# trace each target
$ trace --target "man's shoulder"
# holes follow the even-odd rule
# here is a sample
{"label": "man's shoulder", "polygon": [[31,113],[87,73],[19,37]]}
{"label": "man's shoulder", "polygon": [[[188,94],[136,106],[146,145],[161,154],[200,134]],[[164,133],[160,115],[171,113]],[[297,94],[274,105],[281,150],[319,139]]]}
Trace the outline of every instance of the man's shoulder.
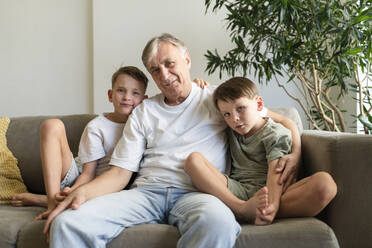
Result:
{"label": "man's shoulder", "polygon": [[162,93],[159,93],[153,96],[148,98],[149,99],[144,99],[142,103],[140,104],[144,107],[150,107],[154,105],[155,104],[159,104],[160,100],[164,97]]}
{"label": "man's shoulder", "polygon": [[144,99],[141,104],[138,105],[132,112],[130,116],[130,119],[132,116],[132,118],[136,116],[142,116],[146,113],[151,112],[154,108],[158,108],[160,106],[160,102],[163,97],[164,96],[160,93],[159,93],[147,99]]}

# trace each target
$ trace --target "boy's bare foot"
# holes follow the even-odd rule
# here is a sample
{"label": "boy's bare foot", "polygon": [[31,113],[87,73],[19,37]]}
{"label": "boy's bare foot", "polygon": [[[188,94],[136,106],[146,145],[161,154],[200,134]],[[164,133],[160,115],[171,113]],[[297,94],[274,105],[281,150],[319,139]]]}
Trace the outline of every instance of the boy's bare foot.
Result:
{"label": "boy's bare foot", "polygon": [[266,186],[265,186],[255,193],[254,196],[247,201],[244,202],[239,210],[239,213],[237,213],[237,218],[241,221],[253,223],[255,221],[256,217],[256,209],[261,208],[259,209],[263,209],[267,207],[268,203],[268,190]]}
{"label": "boy's bare foot", "polygon": [[278,207],[273,204],[268,202],[268,189],[265,185],[266,198],[261,200],[259,206],[257,207],[255,212],[256,216],[254,223],[256,225],[268,225],[272,223],[275,217],[278,210]]}
{"label": "boy's bare foot", "polygon": [[47,199],[46,195],[42,195],[29,193],[22,193],[18,194],[15,194],[12,198],[11,204],[16,207],[27,206],[36,206],[47,207]]}
{"label": "boy's bare foot", "polygon": [[255,225],[268,225],[272,223],[275,217],[277,212],[277,208],[272,204],[268,204],[270,205],[264,209],[261,209],[257,208],[256,210],[256,214]]}

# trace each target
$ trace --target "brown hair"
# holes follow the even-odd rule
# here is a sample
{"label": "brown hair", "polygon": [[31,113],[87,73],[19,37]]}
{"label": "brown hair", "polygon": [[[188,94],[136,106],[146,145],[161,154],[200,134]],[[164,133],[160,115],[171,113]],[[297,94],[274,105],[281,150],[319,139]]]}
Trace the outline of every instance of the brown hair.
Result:
{"label": "brown hair", "polygon": [[258,89],[256,85],[250,79],[242,77],[234,77],[219,85],[217,88],[214,92],[213,97],[214,103],[217,109],[218,109],[218,107],[217,103],[220,99],[222,101],[235,100],[242,97],[246,97],[250,99],[252,99],[256,96],[258,95]]}
{"label": "brown hair", "polygon": [[159,36],[157,36],[153,38],[149,41],[148,42],[145,47],[142,54],[142,62],[147,69],[148,65],[148,64],[152,57],[156,54],[158,47],[161,42],[167,42],[177,47],[180,51],[183,56],[187,51],[187,49],[184,43],[180,40],[170,34],[166,33],[164,33]]}
{"label": "brown hair", "polygon": [[113,74],[112,79],[112,88],[113,88],[117,79],[119,75],[124,74],[130,76],[136,80],[143,83],[144,88],[145,92],[148,84],[148,79],[144,73],[139,69],[137,67],[131,66],[125,66],[120,68]]}

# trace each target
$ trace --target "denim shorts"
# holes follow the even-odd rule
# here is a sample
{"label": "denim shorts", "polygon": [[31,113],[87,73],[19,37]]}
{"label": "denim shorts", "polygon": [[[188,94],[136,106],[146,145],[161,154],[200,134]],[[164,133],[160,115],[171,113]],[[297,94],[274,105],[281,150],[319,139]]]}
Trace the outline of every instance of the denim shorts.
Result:
{"label": "denim shorts", "polygon": [[71,163],[70,168],[63,179],[60,185],[60,189],[62,190],[66,187],[71,187],[74,183],[81,173],[81,170],[80,170],[78,165],[79,161],[76,161],[73,157]]}

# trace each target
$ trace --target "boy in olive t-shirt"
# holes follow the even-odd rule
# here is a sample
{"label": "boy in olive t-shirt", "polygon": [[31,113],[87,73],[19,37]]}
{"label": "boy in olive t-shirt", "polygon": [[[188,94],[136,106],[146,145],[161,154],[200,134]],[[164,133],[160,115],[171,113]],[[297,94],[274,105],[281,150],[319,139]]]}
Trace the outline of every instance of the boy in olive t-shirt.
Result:
{"label": "boy in olive t-shirt", "polygon": [[247,222],[252,222],[258,225],[264,225],[271,224],[276,217],[286,217],[315,216],[336,196],[337,187],[332,177],[327,172],[319,172],[290,185],[284,193],[283,185],[278,183],[281,173],[276,171],[276,167],[279,159],[290,152],[291,146],[291,134],[289,130],[268,118],[263,117],[260,113],[264,106],[262,97],[258,96],[258,90],[255,84],[247,78],[235,77],[220,85],[214,92],[214,102],[229,127],[229,141],[232,164],[231,173],[229,177],[221,173],[201,154],[197,152],[190,154],[185,164],[185,171],[190,176],[193,183],[200,191],[214,195],[230,207],[237,219]]}

